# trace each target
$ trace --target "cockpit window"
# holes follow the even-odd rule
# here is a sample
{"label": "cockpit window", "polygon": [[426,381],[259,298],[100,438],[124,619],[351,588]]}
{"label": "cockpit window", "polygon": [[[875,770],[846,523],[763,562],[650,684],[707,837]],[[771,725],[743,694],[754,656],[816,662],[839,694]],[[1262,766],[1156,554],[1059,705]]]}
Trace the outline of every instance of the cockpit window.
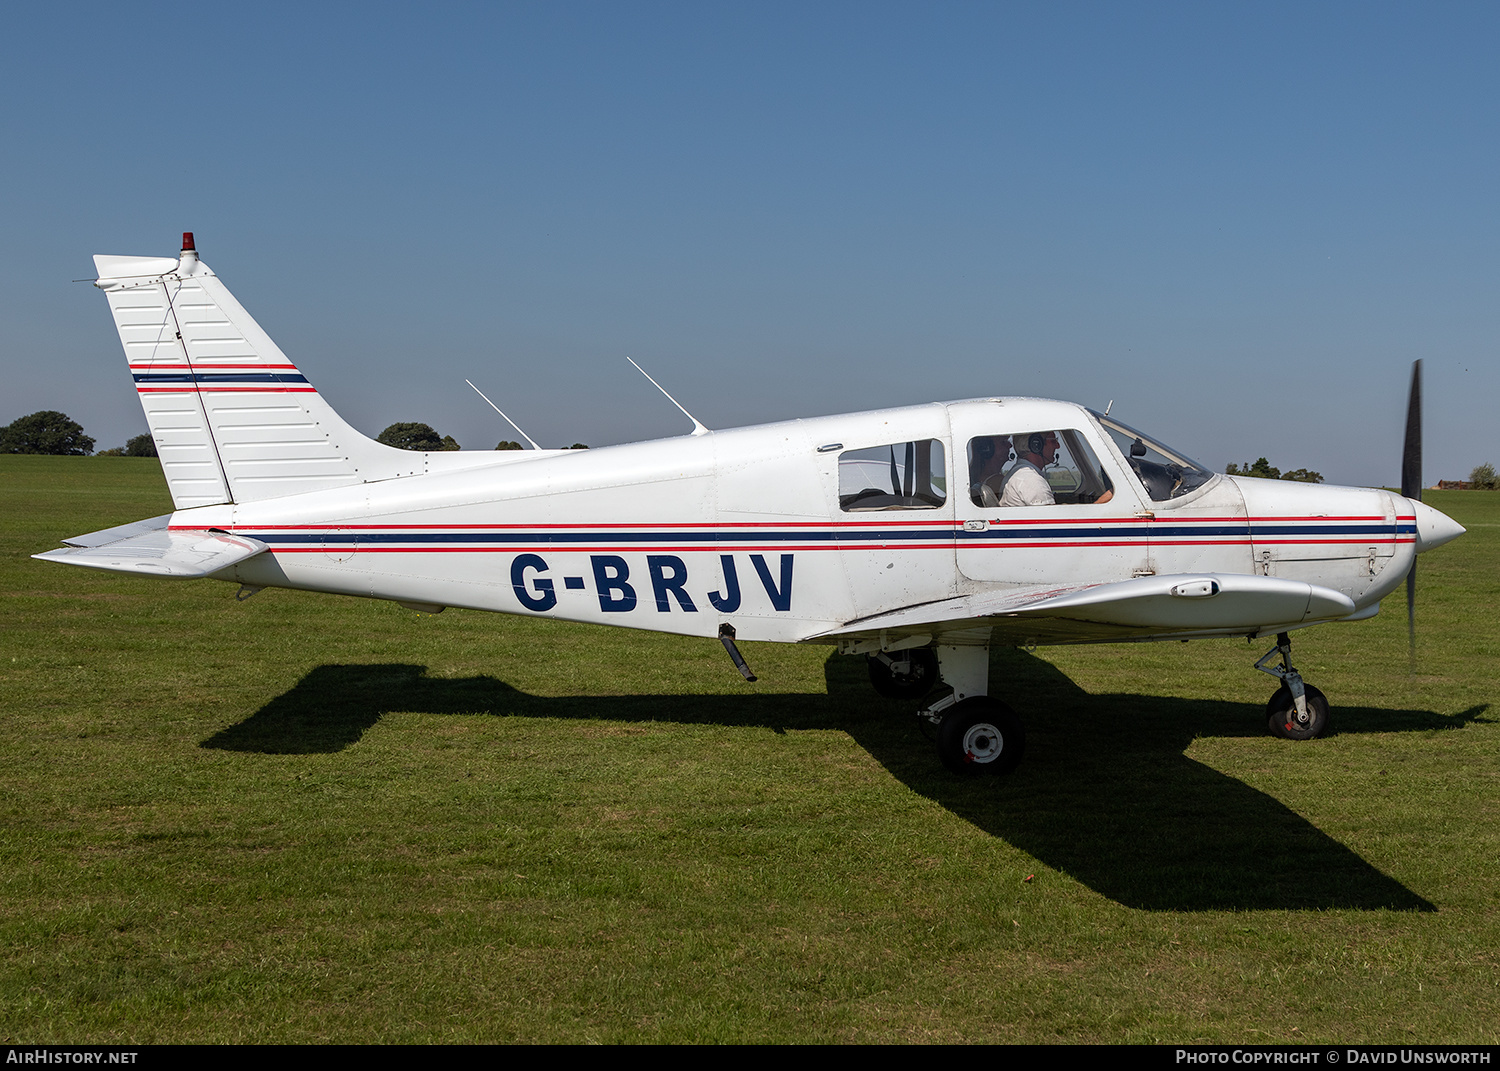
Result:
{"label": "cockpit window", "polygon": [[1112,418],[1089,410],[1109,435],[1153,501],[1164,501],[1182,496],[1203,485],[1213,478],[1214,473],[1186,456]]}
{"label": "cockpit window", "polygon": [[943,443],[935,438],[846,451],[840,455],[838,468],[840,508],[847,512],[941,508],[948,497]]}

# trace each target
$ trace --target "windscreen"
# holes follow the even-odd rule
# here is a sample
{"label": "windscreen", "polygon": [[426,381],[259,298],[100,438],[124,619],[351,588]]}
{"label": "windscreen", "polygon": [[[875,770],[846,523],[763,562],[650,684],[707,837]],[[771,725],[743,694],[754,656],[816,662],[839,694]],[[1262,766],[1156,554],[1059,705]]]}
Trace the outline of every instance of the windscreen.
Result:
{"label": "windscreen", "polygon": [[1114,419],[1090,410],[1108,434],[1153,501],[1164,501],[1182,496],[1209,482],[1216,475],[1190,458]]}

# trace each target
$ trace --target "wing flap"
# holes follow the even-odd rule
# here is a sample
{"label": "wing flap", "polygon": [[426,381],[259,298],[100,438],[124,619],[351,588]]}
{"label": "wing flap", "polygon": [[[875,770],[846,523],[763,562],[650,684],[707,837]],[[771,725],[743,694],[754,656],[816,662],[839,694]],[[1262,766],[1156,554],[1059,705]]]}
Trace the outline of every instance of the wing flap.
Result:
{"label": "wing flap", "polygon": [[1001,637],[1043,643],[1091,642],[1184,634],[1225,634],[1257,631],[1269,625],[1287,626],[1346,617],[1356,611],[1353,601],[1341,592],[1304,582],[1272,577],[1230,574],[1192,574],[1142,577],[1114,583],[1005,589],[974,594],[898,610],[858,620],[812,639],[823,640],[927,632],[937,636],[989,624]]}
{"label": "wing flap", "polygon": [[127,574],[186,579],[206,577],[270,549],[268,545],[256,539],[212,531],[172,531],[167,528],[168,515],[63,540],[65,548],[33,555],[37,559]]}

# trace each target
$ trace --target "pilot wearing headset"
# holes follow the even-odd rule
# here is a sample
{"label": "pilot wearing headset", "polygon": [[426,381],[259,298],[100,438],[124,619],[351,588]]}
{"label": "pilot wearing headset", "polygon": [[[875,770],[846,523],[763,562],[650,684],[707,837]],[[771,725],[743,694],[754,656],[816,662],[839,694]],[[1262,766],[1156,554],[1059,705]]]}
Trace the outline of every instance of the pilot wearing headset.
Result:
{"label": "pilot wearing headset", "polygon": [[1018,461],[1006,478],[1003,491],[998,501],[999,506],[1034,506],[1055,504],[1055,496],[1041,469],[1056,462],[1061,443],[1055,431],[1031,433],[1023,439],[1017,437]]}

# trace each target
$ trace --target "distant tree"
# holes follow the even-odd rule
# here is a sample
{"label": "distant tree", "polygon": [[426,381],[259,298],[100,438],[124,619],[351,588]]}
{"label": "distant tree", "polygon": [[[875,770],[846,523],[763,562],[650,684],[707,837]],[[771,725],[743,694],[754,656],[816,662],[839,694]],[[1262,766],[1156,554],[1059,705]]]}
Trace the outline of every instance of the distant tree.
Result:
{"label": "distant tree", "polygon": [[124,455],[134,457],[158,457],[158,452],[153,436],[148,433],[129,438],[124,448]]}
{"label": "distant tree", "polygon": [[153,437],[149,434],[143,434],[130,438],[125,446],[111,448],[99,451],[95,456],[102,457],[157,457],[158,453]]}
{"label": "distant tree", "polygon": [[125,446],[111,448],[99,451],[95,456],[102,457],[157,457],[158,455],[153,437],[149,434],[142,434],[128,440]]}
{"label": "distant tree", "polygon": [[460,445],[450,436],[440,436],[436,430],[424,423],[404,422],[390,425],[376,438],[378,442],[401,449],[419,451],[441,451],[461,449]]}
{"label": "distant tree", "polygon": [[1473,469],[1469,478],[1469,482],[1472,489],[1480,489],[1493,490],[1500,489],[1500,480],[1493,465],[1489,463],[1482,463]]}
{"label": "distant tree", "polygon": [[1269,464],[1267,458],[1260,456],[1253,465],[1247,462],[1242,467],[1231,462],[1225,470],[1227,475],[1240,475],[1268,479],[1281,479],[1281,473],[1279,469]]}
{"label": "distant tree", "polygon": [[377,438],[378,442],[401,449],[419,451],[432,451],[441,449],[441,438],[431,426],[424,423],[406,422],[394,423],[383,430]]}
{"label": "distant tree", "polygon": [[522,446],[518,442],[505,440],[498,443],[495,449],[498,451],[522,450]]}
{"label": "distant tree", "polygon": [[0,431],[0,453],[83,456],[92,452],[96,440],[83,433],[83,427],[58,411],[40,411],[16,420]]}
{"label": "distant tree", "polygon": [[569,449],[590,449],[586,444],[575,442]]}
{"label": "distant tree", "polygon": [[1302,468],[1283,473],[1280,478],[1284,480],[1312,483],[1324,483],[1324,477],[1318,472]]}

